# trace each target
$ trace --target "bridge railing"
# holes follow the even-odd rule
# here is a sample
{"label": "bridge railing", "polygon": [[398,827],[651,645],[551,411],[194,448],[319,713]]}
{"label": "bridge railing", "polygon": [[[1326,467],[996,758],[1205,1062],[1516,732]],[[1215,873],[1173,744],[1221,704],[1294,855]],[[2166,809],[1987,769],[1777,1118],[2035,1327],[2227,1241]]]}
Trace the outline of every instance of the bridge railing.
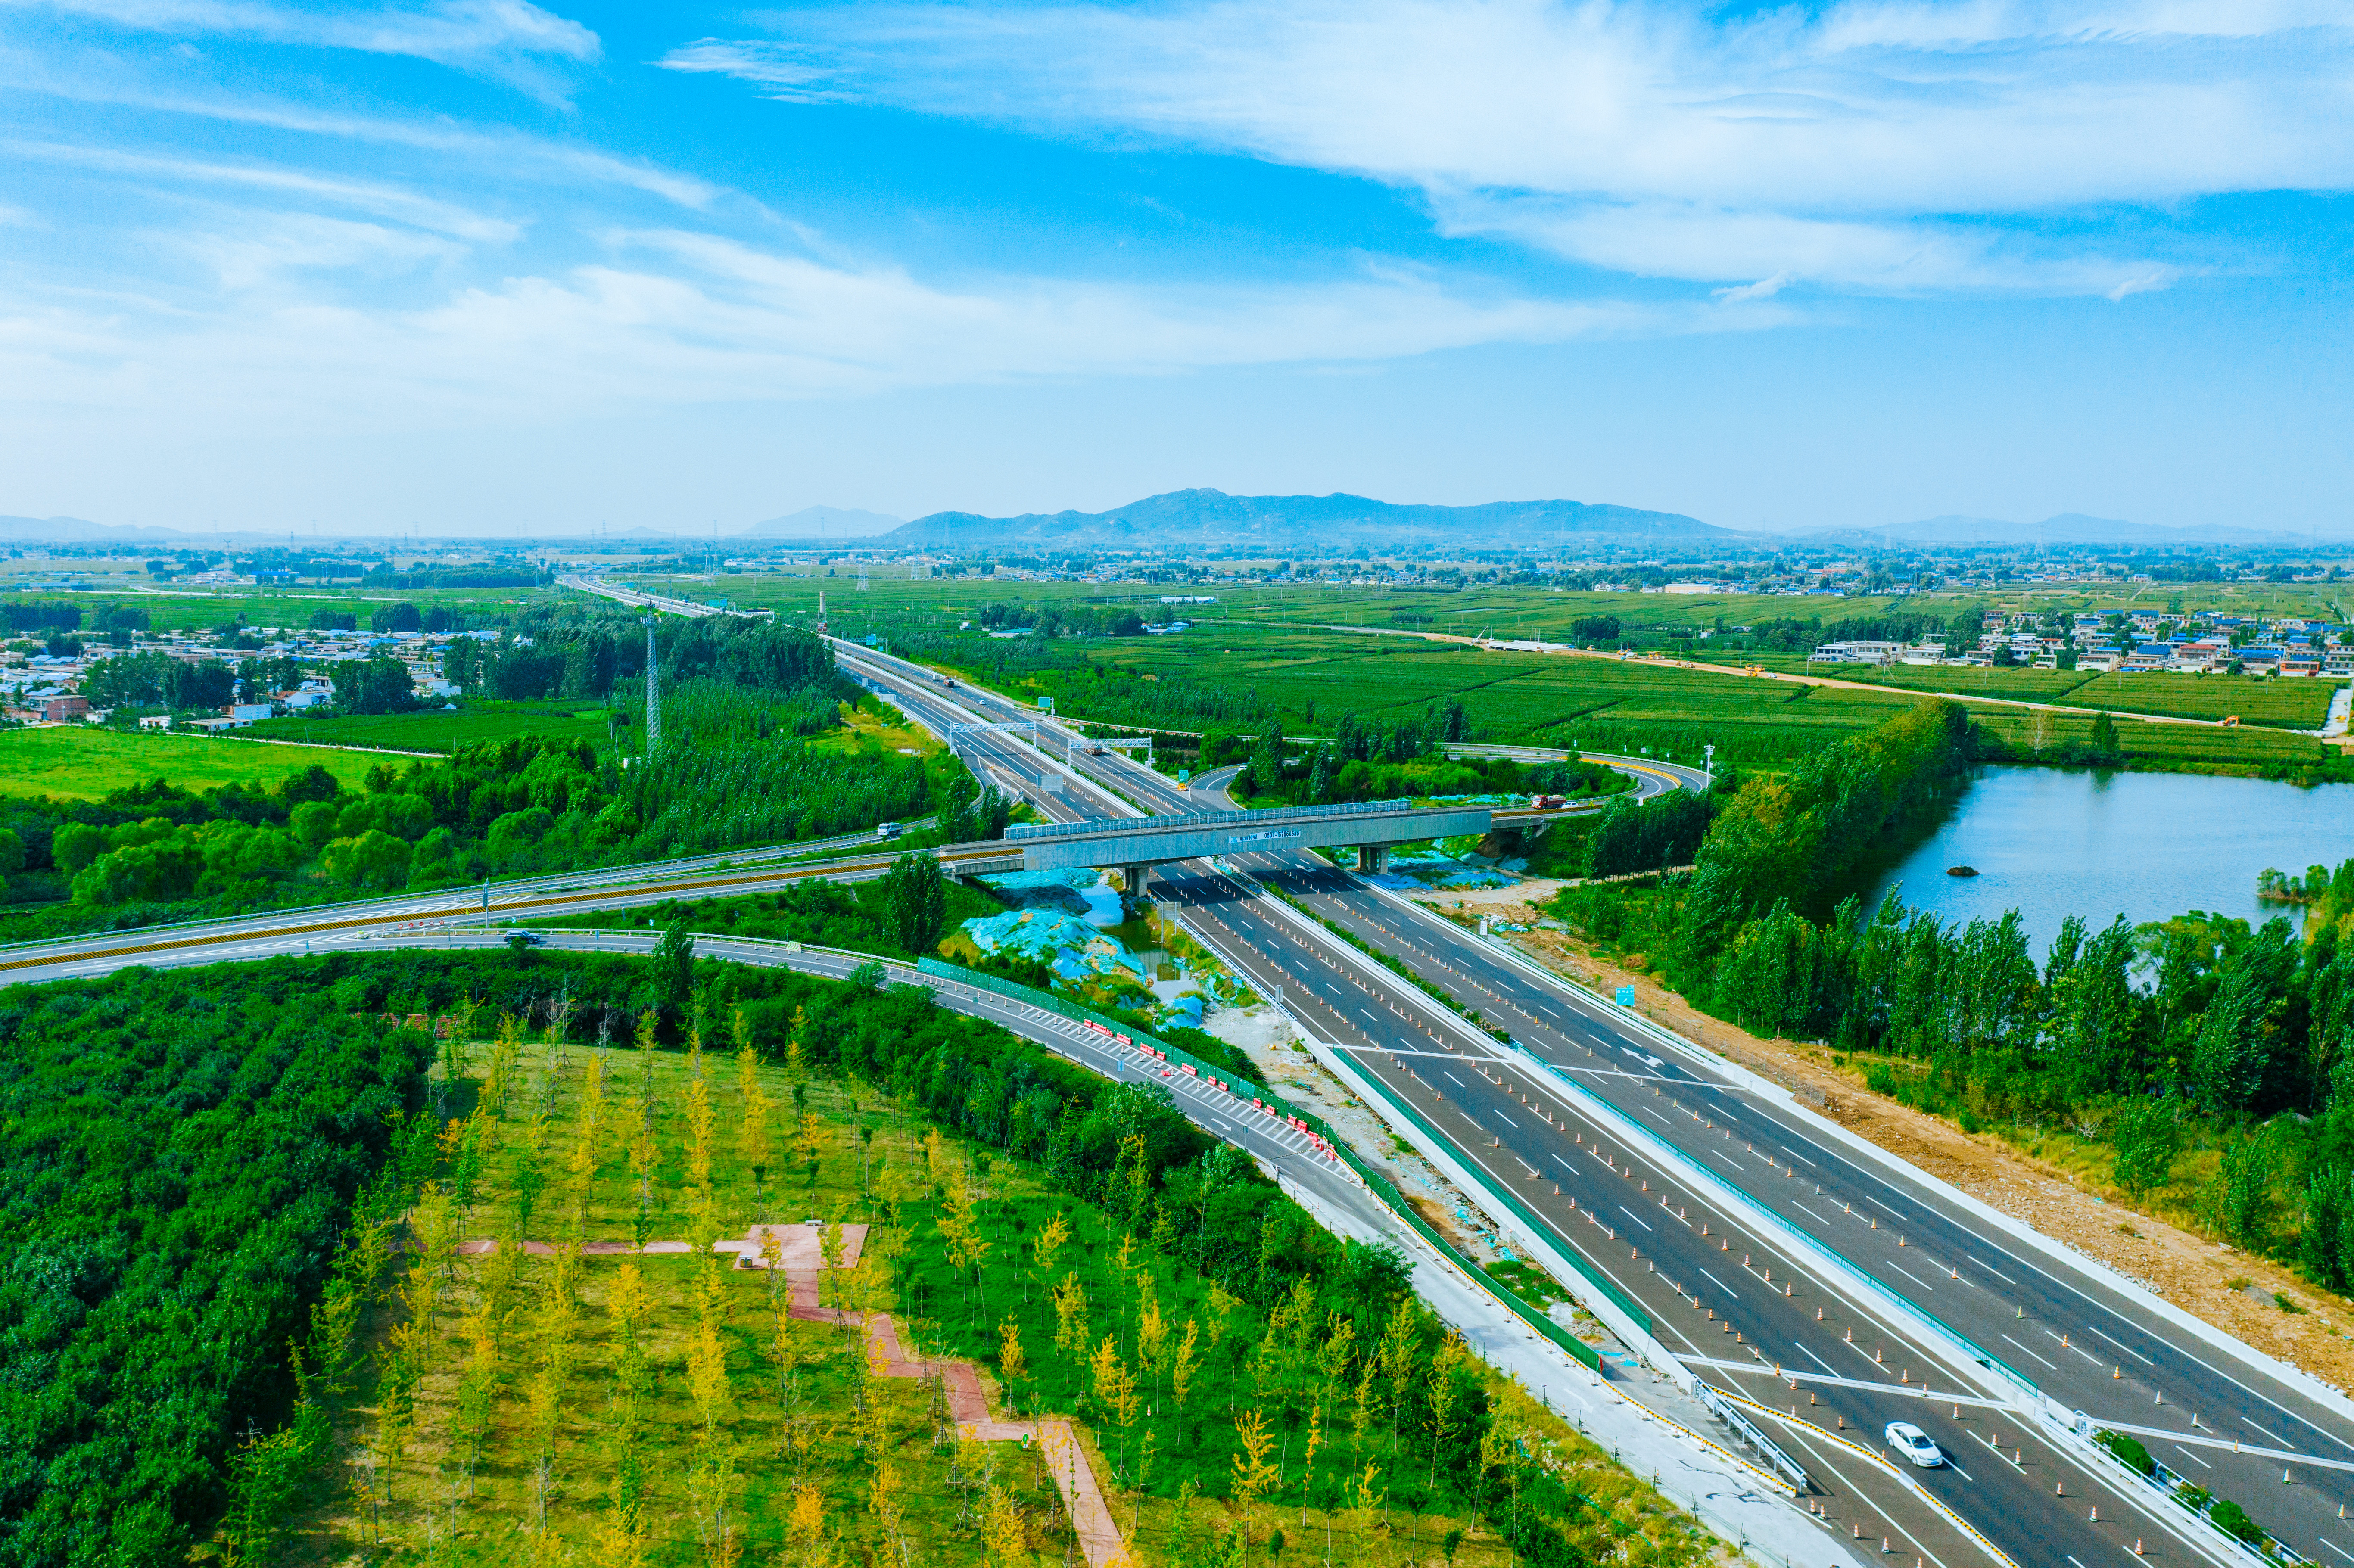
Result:
{"label": "bridge railing", "polygon": [[[1361,1159],[1326,1121],[1300,1110],[1263,1086],[1249,1083],[1248,1087],[1273,1113],[1321,1139],[1366,1187],[1435,1250],[1499,1299],[1522,1320],[1592,1370],[1602,1370],[1598,1353],[1545,1313],[1492,1277],[1426,1220],[1387,1176]],[[1234,1093],[1232,1070],[1213,1065],[1133,1025],[1117,1021],[1054,994],[992,975],[925,956],[917,962],[918,972],[988,991],[1064,1016],[1129,1044],[1144,1042],[1165,1061]]]}
{"label": "bridge railing", "polygon": [[[1369,801],[1323,806],[1286,807],[1250,811],[1241,819],[1232,811],[1164,815],[1121,821],[1108,828],[1119,832],[1181,832],[1198,825],[1233,826],[1239,820],[1253,822],[1397,815],[1418,810],[1403,801]],[[1098,821],[1020,825],[1007,830],[1008,839],[1037,839],[1102,834],[1108,829],[1106,823]]]}

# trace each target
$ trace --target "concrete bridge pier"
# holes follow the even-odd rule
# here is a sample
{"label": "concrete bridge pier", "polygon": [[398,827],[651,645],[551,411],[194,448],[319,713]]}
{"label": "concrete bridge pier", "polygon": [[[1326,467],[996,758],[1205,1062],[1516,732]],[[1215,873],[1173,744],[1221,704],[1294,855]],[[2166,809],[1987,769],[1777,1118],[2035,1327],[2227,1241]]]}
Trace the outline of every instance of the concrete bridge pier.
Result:
{"label": "concrete bridge pier", "polygon": [[1355,846],[1356,868],[1360,874],[1377,874],[1386,871],[1390,863],[1391,846],[1386,844],[1368,844]]}
{"label": "concrete bridge pier", "polygon": [[1122,881],[1124,904],[1132,906],[1141,902],[1153,868],[1152,863],[1123,865],[1119,868]]}

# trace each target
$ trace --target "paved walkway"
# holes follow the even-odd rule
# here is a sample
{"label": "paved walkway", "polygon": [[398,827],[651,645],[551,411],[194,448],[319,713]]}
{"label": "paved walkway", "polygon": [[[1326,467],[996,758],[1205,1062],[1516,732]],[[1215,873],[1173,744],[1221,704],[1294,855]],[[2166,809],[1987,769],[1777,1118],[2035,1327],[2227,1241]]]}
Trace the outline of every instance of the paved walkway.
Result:
{"label": "paved walkway", "polygon": [[[806,1224],[754,1225],[745,1236],[713,1243],[713,1252],[736,1254],[736,1269],[779,1268],[787,1275],[790,1316],[796,1319],[864,1326],[869,1363],[883,1377],[915,1379],[940,1378],[960,1436],[984,1442],[1036,1441],[1062,1495],[1089,1568],[1125,1568],[1131,1561],[1094,1467],[1067,1420],[1009,1421],[991,1417],[977,1368],[969,1361],[925,1361],[907,1354],[891,1314],[854,1312],[819,1305],[823,1227]],[[583,1243],[582,1255],[688,1255],[692,1243],[651,1242],[642,1247],[624,1242]],[[862,1223],[842,1225],[843,1268],[855,1266],[869,1229]],[[495,1238],[461,1243],[460,1253],[476,1256],[498,1250]],[[525,1241],[520,1245],[528,1255],[553,1255],[557,1249],[548,1243]],[[770,1237],[776,1242],[774,1264],[765,1256]]]}

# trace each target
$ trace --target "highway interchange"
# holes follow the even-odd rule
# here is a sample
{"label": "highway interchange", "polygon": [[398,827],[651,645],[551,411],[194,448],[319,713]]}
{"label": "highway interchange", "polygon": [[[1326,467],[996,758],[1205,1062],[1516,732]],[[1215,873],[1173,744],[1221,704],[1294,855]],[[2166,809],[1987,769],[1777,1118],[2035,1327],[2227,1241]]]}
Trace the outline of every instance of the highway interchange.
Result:
{"label": "highway interchange", "polygon": [[[1512,1195],[1546,1234],[1642,1307],[1663,1350],[1714,1384],[1872,1443],[1893,1418],[1920,1424],[1956,1462],[1914,1478],[2017,1562],[2094,1564],[2106,1556],[2182,1563],[2215,1550],[2211,1534],[2168,1528],[2190,1517],[2136,1484],[2061,1422],[2083,1411],[2094,1425],[2137,1433],[2168,1467],[2232,1499],[2306,1556],[2354,1564],[2354,1531],[2337,1513],[2354,1492],[2354,1416],[2342,1398],[2261,1358],[1808,1115],[1785,1094],[1657,1033],[1433,913],[1309,856],[1257,855],[1161,869],[1157,882],[1194,933],[1365,1075],[1388,1085],[1490,1189]],[[928,725],[1034,716],[970,686],[948,694],[906,666],[844,645],[843,658]],[[1509,1048],[1254,889],[1265,883],[1410,969],[1511,1038]],[[1074,764],[1153,812],[1201,810],[1201,798],[1121,756],[1080,753]],[[988,737],[992,746],[1026,751],[1011,735]]]}
{"label": "highway interchange", "polygon": [[[1812,1478],[1826,1536],[1954,1568],[1999,1553],[2020,1564],[2226,1562],[2233,1551],[2090,1447],[2073,1418],[2136,1434],[2169,1469],[2232,1499],[2306,1559],[2354,1567],[2354,1406],[1844,1133],[1774,1087],[1539,969],[1523,957],[1321,860],[1295,853],[1159,867],[1156,894],[1198,939],[1288,1012],[1324,1059],[1596,1309],[1637,1356],[1751,1401],[1745,1414]],[[836,854],[846,841],[36,945],[0,951],[0,970],[15,980],[299,953],[333,945],[472,943],[454,921],[525,920],[880,874],[887,854]],[[1022,785],[1047,816],[1067,821],[1202,811],[1225,803],[1119,755],[1050,757],[989,724],[1034,722],[1038,715],[844,642],[842,665],[955,744],[975,771]],[[1955,1462],[1900,1483],[1841,1444],[1874,1448],[1891,1419],[1921,1425]],[[992,1001],[1009,1024],[1035,1038],[1069,1031],[1059,1018]],[[1333,927],[1402,965],[1458,1005],[1436,1001],[1333,934]],[[1631,763],[1646,793],[1702,782],[1688,770]],[[950,846],[950,868],[1003,855],[1002,846]],[[1089,1064],[1119,1076],[1151,1069],[1107,1058]],[[1213,1128],[1246,1145],[1264,1129]]]}

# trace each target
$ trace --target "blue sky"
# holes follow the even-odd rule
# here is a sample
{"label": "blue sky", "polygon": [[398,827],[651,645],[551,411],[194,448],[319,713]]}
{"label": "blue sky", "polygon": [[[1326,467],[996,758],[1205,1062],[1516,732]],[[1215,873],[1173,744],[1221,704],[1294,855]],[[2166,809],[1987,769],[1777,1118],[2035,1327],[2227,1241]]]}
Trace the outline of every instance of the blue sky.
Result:
{"label": "blue sky", "polygon": [[2148,522],[2349,533],[2349,170],[2354,167],[2354,5],[2299,0],[1858,0],[1829,5],[1490,3],[546,6],[511,0],[343,6],[259,0],[0,0],[0,512],[202,527],[565,531],[598,524],[729,530],[817,502],[894,513],[1097,508],[1182,485],[1458,503],[1546,494],[1678,510],[1736,527],[1830,528],[1953,513],[2026,519],[2070,510]]}

